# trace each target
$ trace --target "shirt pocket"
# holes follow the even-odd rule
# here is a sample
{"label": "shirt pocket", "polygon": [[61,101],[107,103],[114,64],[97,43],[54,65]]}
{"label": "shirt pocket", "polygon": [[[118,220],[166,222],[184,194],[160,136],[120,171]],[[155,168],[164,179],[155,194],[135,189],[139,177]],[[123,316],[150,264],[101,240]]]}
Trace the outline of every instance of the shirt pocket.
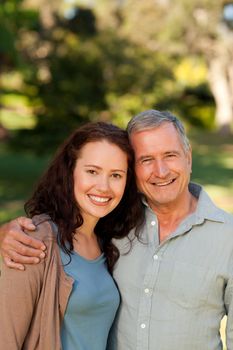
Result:
{"label": "shirt pocket", "polygon": [[172,273],[168,291],[168,296],[171,301],[184,308],[198,308],[203,306],[206,302],[208,297],[211,274],[210,270],[204,267],[199,266],[188,263],[180,262],[176,262],[173,267],[173,273]]}

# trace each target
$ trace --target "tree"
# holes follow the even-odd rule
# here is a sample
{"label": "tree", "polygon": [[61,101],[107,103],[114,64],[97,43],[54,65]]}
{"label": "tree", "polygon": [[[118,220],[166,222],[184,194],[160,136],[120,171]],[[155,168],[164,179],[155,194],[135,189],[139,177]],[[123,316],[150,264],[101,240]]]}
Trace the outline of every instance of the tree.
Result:
{"label": "tree", "polygon": [[210,0],[148,0],[145,2],[138,0],[126,0],[120,3],[119,8],[121,15],[121,20],[120,33],[126,38],[148,49],[154,55],[163,53],[166,57],[176,57],[180,59],[186,56],[198,57],[202,56],[207,65],[209,72],[209,85],[215,100],[216,106],[216,124],[219,131],[229,132],[233,119],[233,72],[233,34],[224,28],[222,20],[222,7],[224,3]]}
{"label": "tree", "polygon": [[[50,14],[41,12],[38,28],[34,30],[21,31],[21,35],[17,45],[23,53],[27,63],[24,76],[25,90],[30,96],[30,102],[36,118],[36,127],[32,130],[22,130],[18,132],[18,137],[13,141],[14,145],[31,147],[39,152],[53,150],[74,128],[83,123],[97,118],[99,112],[105,108],[105,95],[102,71],[101,53],[96,42],[95,18],[90,9],[78,9],[72,19],[66,19],[59,11],[59,5],[56,9],[53,1],[53,6],[50,6]],[[80,27],[80,22],[86,25]]]}

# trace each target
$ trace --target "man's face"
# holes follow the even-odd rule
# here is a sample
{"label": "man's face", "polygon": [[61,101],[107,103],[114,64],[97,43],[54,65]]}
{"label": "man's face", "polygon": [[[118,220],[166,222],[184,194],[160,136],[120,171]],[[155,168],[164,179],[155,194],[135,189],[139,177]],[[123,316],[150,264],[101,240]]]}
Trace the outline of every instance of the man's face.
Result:
{"label": "man's face", "polygon": [[183,202],[189,196],[188,185],[190,179],[191,167],[191,150],[186,151],[181,141],[180,137],[173,124],[166,122],[160,126],[152,129],[136,132],[131,135],[131,141],[135,154],[135,166],[138,188],[146,196],[148,203],[153,210],[169,207],[175,207]]}

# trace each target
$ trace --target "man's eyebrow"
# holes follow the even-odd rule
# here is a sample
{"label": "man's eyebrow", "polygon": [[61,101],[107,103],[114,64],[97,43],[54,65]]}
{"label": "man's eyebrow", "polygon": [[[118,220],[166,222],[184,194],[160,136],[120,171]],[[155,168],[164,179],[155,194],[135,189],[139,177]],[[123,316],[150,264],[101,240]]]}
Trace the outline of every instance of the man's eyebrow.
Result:
{"label": "man's eyebrow", "polygon": [[[137,162],[139,161],[143,161],[145,159],[153,159],[154,157],[155,156],[148,154],[147,156],[146,154],[144,155],[139,156],[136,160]],[[167,150],[169,151],[166,151],[162,154],[166,155],[173,154],[179,155],[180,153],[180,151],[174,150]]]}
{"label": "man's eyebrow", "polygon": [[164,153],[165,155],[170,154],[175,154],[179,155],[180,153],[180,151],[174,150],[171,150],[167,151]]}
{"label": "man's eyebrow", "polygon": [[153,156],[148,154],[149,155],[142,155],[135,160],[140,161],[141,161],[148,158],[153,158]]}

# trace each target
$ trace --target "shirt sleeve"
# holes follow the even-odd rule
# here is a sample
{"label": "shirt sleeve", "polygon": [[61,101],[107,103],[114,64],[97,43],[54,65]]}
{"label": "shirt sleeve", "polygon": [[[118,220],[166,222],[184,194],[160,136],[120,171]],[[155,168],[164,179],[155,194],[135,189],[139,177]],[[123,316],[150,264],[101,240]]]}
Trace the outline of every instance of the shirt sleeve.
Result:
{"label": "shirt sleeve", "polygon": [[224,300],[225,304],[227,318],[226,331],[226,341],[227,349],[229,350],[233,350],[233,277],[229,279],[225,290],[225,296]]}
{"label": "shirt sleeve", "polygon": [[27,265],[25,271],[22,271],[11,269],[2,264],[0,279],[0,349],[15,350],[21,349],[29,329],[33,316],[33,312],[36,306],[40,293],[42,287],[44,266],[44,262],[43,261],[36,265]]}

